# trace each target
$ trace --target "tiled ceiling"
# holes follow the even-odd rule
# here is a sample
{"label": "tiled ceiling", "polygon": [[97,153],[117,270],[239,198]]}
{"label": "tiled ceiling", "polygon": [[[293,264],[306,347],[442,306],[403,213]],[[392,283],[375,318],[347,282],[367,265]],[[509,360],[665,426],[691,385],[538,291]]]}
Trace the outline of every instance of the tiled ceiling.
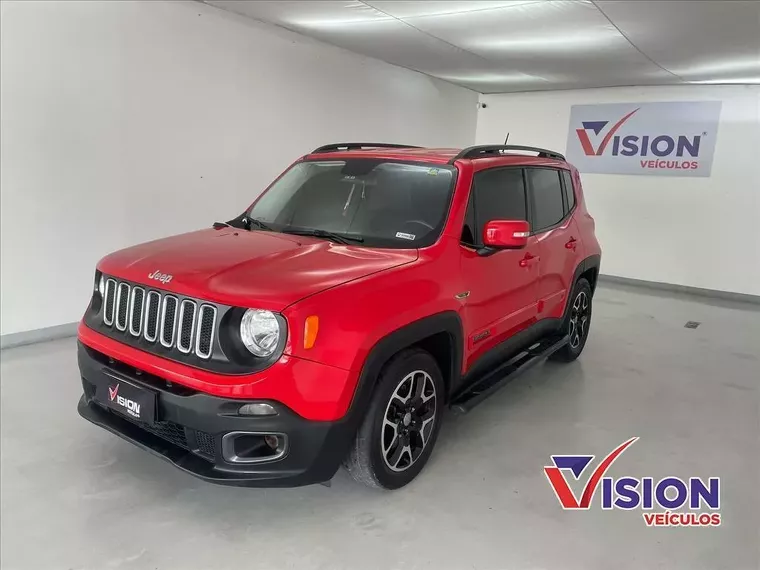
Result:
{"label": "tiled ceiling", "polygon": [[621,0],[403,1],[274,1],[206,0],[206,3],[306,35],[343,48],[421,72],[484,93],[637,85],[697,83],[760,83],[760,1]]}

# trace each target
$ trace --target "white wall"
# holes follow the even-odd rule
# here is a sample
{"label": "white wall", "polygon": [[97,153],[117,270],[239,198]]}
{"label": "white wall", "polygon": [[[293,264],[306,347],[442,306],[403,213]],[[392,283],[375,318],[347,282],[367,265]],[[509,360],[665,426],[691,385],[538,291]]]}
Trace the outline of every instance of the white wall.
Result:
{"label": "white wall", "polygon": [[480,96],[487,108],[478,110],[477,144],[501,143],[508,131],[512,144],[525,144],[565,151],[571,106],[575,104],[707,100],[723,101],[711,178],[683,178],[595,174],[582,174],[587,204],[597,223],[597,233],[603,248],[602,272],[610,275],[755,295],[760,295],[760,86],[675,86],[671,87],[634,87]]}
{"label": "white wall", "polygon": [[195,2],[2,2],[1,91],[0,96],[2,133],[0,314],[2,335],[77,321],[87,305],[95,262],[108,252],[142,241],[210,225],[213,221],[234,218],[291,160],[323,143],[351,140],[371,140],[427,145],[459,146],[474,143],[477,97],[476,93]]}

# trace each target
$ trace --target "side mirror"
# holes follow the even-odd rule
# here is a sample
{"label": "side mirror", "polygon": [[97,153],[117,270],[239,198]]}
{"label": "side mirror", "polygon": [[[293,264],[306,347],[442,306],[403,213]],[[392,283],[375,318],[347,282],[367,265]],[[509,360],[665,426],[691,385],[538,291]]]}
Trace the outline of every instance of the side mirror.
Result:
{"label": "side mirror", "polygon": [[486,223],[483,232],[483,243],[485,247],[495,249],[519,249],[526,246],[530,232],[530,226],[528,222],[523,220],[493,220]]}

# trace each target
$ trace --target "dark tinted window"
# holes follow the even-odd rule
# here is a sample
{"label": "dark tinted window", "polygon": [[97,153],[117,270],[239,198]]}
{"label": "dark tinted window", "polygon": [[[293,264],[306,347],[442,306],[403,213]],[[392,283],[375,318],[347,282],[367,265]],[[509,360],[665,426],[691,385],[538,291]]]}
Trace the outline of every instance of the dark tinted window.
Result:
{"label": "dark tinted window", "polygon": [[527,169],[532,191],[533,217],[532,231],[537,232],[554,225],[561,221],[564,216],[562,189],[560,182],[559,171],[551,169]]}
{"label": "dark tinted window", "polygon": [[474,199],[475,221],[475,243],[480,243],[482,239],[483,226],[490,220],[527,220],[525,192],[522,171],[521,169],[496,169],[483,171],[475,174],[473,182],[473,187],[470,199],[471,205]]}
{"label": "dark tinted window", "polygon": [[567,205],[567,212],[571,211],[574,207],[575,203],[575,196],[573,187],[572,178],[570,172],[563,170],[562,172],[562,176],[564,180],[566,201]]}
{"label": "dark tinted window", "polygon": [[474,245],[479,242],[476,238],[477,230],[475,219],[474,202],[471,194],[466,212],[461,240],[464,243],[470,245]]}

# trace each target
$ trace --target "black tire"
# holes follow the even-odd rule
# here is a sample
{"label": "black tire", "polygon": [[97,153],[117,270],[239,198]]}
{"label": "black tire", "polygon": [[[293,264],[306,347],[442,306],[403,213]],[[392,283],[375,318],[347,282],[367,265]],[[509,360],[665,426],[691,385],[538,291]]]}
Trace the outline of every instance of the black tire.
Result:
{"label": "black tire", "polygon": [[575,361],[582,352],[587,340],[591,321],[592,295],[590,284],[584,277],[577,281],[569,298],[568,310],[560,330],[570,337],[568,344],[552,354],[549,358],[556,361],[567,362]]}
{"label": "black tire", "polygon": [[[412,481],[424,467],[432,451],[440,428],[445,397],[443,377],[435,360],[429,353],[420,349],[406,349],[394,356],[383,368],[377,381],[371,402],[344,465],[355,480],[371,487],[396,490]],[[407,392],[409,397],[407,402],[402,401]],[[390,466],[396,458],[395,469]]]}

